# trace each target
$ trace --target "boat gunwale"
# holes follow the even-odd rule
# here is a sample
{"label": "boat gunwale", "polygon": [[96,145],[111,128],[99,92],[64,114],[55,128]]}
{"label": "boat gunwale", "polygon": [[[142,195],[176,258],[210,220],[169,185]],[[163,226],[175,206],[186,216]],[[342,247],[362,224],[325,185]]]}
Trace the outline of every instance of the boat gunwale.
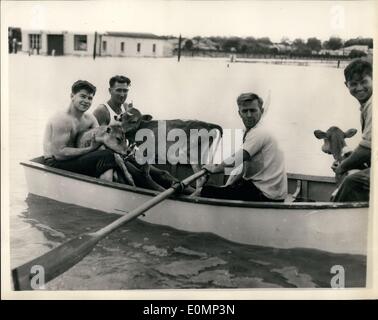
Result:
{"label": "boat gunwale", "polygon": [[[354,208],[369,208],[369,202],[346,202],[342,203],[332,202],[252,202],[237,200],[231,200],[215,199],[200,197],[192,197],[181,195],[177,195],[170,198],[177,201],[217,206],[237,207],[258,208],[283,209],[331,209]],[[158,191],[151,190],[108,181],[93,177],[64,170],[51,167],[32,161],[24,161],[19,163],[24,166],[43,171],[85,182],[139,194],[154,196],[159,195]],[[305,177],[307,175],[289,174],[288,175]],[[324,180],[329,182],[333,178],[325,177],[319,177],[322,178],[328,178]],[[311,178],[316,176],[307,176]]]}

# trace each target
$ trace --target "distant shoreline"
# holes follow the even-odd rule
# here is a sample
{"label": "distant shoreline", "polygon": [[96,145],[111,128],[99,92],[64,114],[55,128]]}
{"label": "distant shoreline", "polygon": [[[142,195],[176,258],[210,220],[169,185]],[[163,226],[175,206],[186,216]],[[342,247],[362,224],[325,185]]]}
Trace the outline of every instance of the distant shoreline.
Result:
{"label": "distant shoreline", "polygon": [[[183,55],[181,59],[198,59],[223,60],[229,65],[236,63],[254,63],[267,64],[284,65],[307,66],[321,66],[339,68],[344,68],[352,59],[332,59],[328,57],[323,59],[306,57],[307,58],[291,57],[269,57],[264,56],[258,57],[240,57],[236,54],[231,54],[229,55],[217,55]],[[97,59],[102,59],[104,58],[109,59],[113,58],[132,59],[177,59],[177,56],[173,55],[168,57],[137,57],[103,56],[98,56]],[[66,58],[72,57],[93,59],[89,56],[74,55],[52,56],[41,54],[33,54],[28,57],[39,57],[54,58],[54,59],[63,57]],[[15,55],[28,55],[28,53],[20,51]]]}
{"label": "distant shoreline", "polygon": [[308,66],[312,66],[317,65],[330,67],[341,68],[345,67],[351,60],[339,60],[337,59],[333,60],[329,59],[325,60],[315,59],[297,59],[287,58],[283,59],[269,58],[236,58],[233,63],[263,63],[270,64],[285,65]]}

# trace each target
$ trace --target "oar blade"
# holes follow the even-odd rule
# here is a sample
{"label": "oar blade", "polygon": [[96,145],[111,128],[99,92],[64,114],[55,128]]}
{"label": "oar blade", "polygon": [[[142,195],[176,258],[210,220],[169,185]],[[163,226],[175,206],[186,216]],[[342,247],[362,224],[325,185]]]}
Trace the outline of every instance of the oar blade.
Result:
{"label": "oar blade", "polygon": [[73,266],[85,257],[93,248],[101,238],[95,235],[89,234],[83,234],[61,245],[41,256],[16,268],[12,270],[12,275],[14,287],[15,290],[30,290],[39,289],[33,283],[33,278],[37,275],[34,273],[39,270],[42,272],[38,276],[41,283],[42,284],[46,283],[64,272]]}

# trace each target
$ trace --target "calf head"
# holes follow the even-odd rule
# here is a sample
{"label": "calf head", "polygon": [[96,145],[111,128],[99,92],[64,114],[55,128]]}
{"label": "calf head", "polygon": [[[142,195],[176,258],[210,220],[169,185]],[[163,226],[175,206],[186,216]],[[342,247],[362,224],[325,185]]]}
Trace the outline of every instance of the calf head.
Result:
{"label": "calf head", "polygon": [[98,140],[103,142],[103,143],[107,148],[112,150],[115,152],[125,156],[129,154],[130,153],[129,142],[126,138],[125,133],[123,129],[120,125],[109,125],[111,126],[107,126],[101,137],[97,137]]}
{"label": "calf head", "polygon": [[346,131],[345,132],[338,128],[339,127],[332,126],[325,132],[318,130],[314,130],[314,134],[317,139],[323,139],[324,141],[322,148],[322,151],[328,154],[332,154],[335,160],[341,161],[343,156],[343,149],[346,145],[345,138],[349,138],[353,136],[357,133],[357,130],[353,128]]}
{"label": "calf head", "polygon": [[121,122],[122,127],[125,132],[126,133],[135,132],[139,129],[142,122],[147,121],[145,122],[151,121],[152,117],[151,115],[142,115],[142,114],[139,110],[135,108],[131,108],[126,112],[120,115],[115,116],[115,120]]}

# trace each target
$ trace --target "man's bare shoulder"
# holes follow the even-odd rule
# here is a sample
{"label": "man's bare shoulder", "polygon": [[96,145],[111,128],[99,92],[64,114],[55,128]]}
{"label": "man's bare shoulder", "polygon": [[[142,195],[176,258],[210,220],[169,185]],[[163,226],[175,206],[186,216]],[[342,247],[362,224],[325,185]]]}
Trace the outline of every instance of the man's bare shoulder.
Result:
{"label": "man's bare shoulder", "polygon": [[88,112],[87,112],[83,114],[83,120],[87,123],[94,127],[97,126],[98,126],[98,122],[96,117],[92,114]]}
{"label": "man's bare shoulder", "polygon": [[110,114],[107,108],[104,104],[99,104],[101,105],[97,106],[93,112],[93,114],[96,118],[99,124],[105,124],[109,123],[110,118]]}
{"label": "man's bare shoulder", "polygon": [[68,126],[72,125],[72,117],[68,114],[65,112],[59,112],[50,117],[50,118],[48,121],[49,126],[50,125],[57,126]]}
{"label": "man's bare shoulder", "polygon": [[83,114],[83,119],[86,121],[97,122],[97,121],[96,117],[91,113],[87,112]]}
{"label": "man's bare shoulder", "polygon": [[99,104],[94,110],[93,112],[103,112],[107,111],[107,106],[106,108],[105,104]]}

